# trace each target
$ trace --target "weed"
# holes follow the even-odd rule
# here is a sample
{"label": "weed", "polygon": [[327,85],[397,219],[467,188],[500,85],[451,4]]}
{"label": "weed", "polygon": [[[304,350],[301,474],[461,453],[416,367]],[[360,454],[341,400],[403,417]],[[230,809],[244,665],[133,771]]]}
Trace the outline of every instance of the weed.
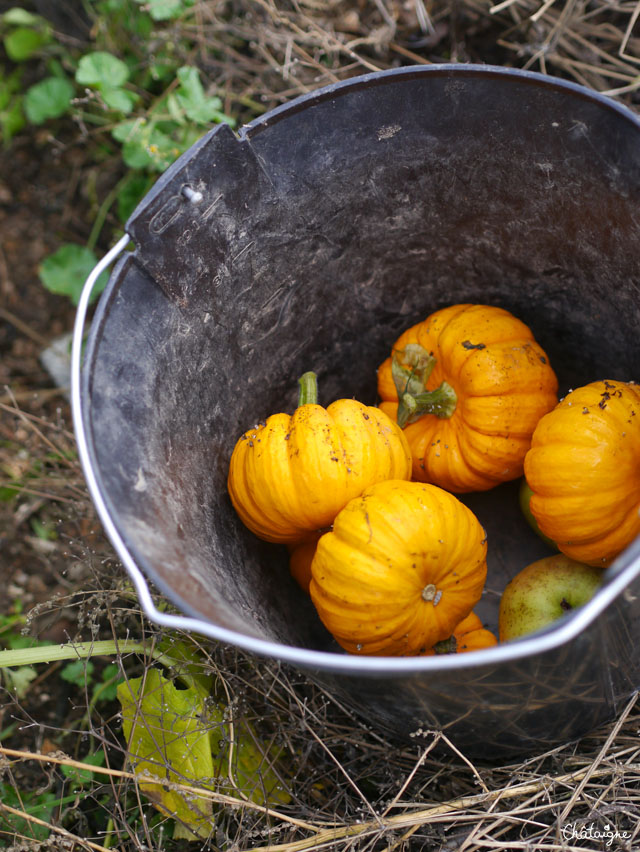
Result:
{"label": "weed", "polygon": [[[61,119],[73,120],[79,127],[91,126],[89,159],[98,167],[108,157],[120,161],[121,180],[98,206],[87,244],[65,243],[42,262],[39,272],[43,285],[53,292],[65,295],[77,304],[86,277],[98,261],[95,250],[109,210],[114,209],[121,228],[158,176],[214,124],[225,122],[233,126],[236,120],[223,112],[220,98],[208,92],[199,70],[188,62],[195,46],[188,27],[193,0],[135,0],[103,0],[85,7],[92,20],[92,43],[80,49],[55,40],[47,20],[18,6],[0,16],[0,32],[10,66],[0,68],[0,127],[5,147],[26,124],[45,125]],[[182,18],[182,35],[175,41],[168,23]],[[93,299],[103,290],[108,276],[104,273],[93,290]],[[26,70],[41,77],[28,86]],[[148,52],[148,42],[153,41],[153,52]]]}

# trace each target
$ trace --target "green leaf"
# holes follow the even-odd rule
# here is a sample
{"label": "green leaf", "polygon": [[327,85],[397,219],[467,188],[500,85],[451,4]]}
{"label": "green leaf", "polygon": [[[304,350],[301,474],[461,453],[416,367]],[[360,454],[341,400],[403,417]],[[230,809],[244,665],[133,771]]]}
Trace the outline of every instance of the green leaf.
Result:
{"label": "green leaf", "polygon": [[[212,736],[215,769],[218,776],[218,790],[229,795],[237,795],[236,786],[250,800],[261,805],[275,806],[289,803],[291,798],[275,768],[281,756],[278,751],[268,747],[260,741],[252,727],[246,721],[239,721],[234,724],[235,741],[231,743],[227,736]],[[233,744],[231,767],[233,784],[229,776],[229,754]],[[224,713],[218,704],[217,709],[219,721],[224,720]]]}
{"label": "green leaf", "polygon": [[116,87],[112,88],[101,88],[101,95],[106,105],[111,109],[127,114],[133,109],[138,99],[137,95],[122,88]]}
{"label": "green leaf", "polygon": [[15,7],[10,9],[2,15],[2,19],[3,23],[12,26],[39,27],[45,23],[43,18],[19,7]]}
{"label": "green leaf", "polygon": [[137,3],[142,4],[148,9],[150,15],[154,20],[158,21],[174,19],[183,14],[187,9],[193,5],[194,0],[136,0]]}
{"label": "green leaf", "polygon": [[11,502],[16,496],[19,492],[21,487],[17,482],[15,486],[8,485],[6,486],[0,486],[0,502]]}
{"label": "green leaf", "polygon": [[124,62],[112,54],[104,51],[97,51],[83,55],[78,63],[75,78],[78,84],[94,87],[104,91],[120,87],[129,80],[129,69]]}
{"label": "green leaf", "polygon": [[32,124],[40,124],[47,120],[60,117],[68,110],[74,93],[74,88],[70,81],[64,78],[54,77],[48,77],[30,87],[25,95],[24,102],[25,113]]}
{"label": "green leaf", "polygon": [[195,688],[179,690],[156,669],[149,669],[145,676],[120,684],[117,691],[122,709],[124,735],[127,740],[129,755],[142,790],[159,811],[180,821],[195,837],[208,838],[213,824],[211,800],[188,797],[181,791],[167,787],[163,782],[169,781],[210,788],[214,772],[204,700]]}
{"label": "green leaf", "polygon": [[55,525],[52,521],[42,522],[37,516],[30,519],[30,524],[33,531],[38,538],[45,541],[51,541],[56,540],[58,536]]}
{"label": "green leaf", "polygon": [[22,106],[23,100],[22,96],[16,93],[21,90],[23,73],[22,68],[16,68],[6,76],[0,68],[0,138],[6,147],[9,143],[12,137],[23,128],[26,123]]}
{"label": "green leaf", "polygon": [[[39,270],[39,276],[44,286],[52,292],[69,296],[74,304],[77,304],[85,282],[89,274],[97,263],[97,258],[90,249],[73,244],[64,244],[41,263]],[[92,300],[104,287],[108,279],[108,274],[105,270],[101,275],[92,292]]]}
{"label": "green leaf", "polygon": [[[35,817],[45,823],[50,823],[53,811],[60,803],[59,797],[52,791],[46,791],[40,794],[24,791],[18,791],[11,783],[0,783],[0,802],[21,812]],[[25,837],[35,841],[45,841],[49,836],[50,830],[48,825],[40,825],[17,815],[11,815],[11,829],[14,837]]]}
{"label": "green leaf", "polygon": [[113,701],[117,696],[117,687],[122,681],[119,666],[114,663],[106,665],[101,674],[101,682],[95,685],[92,693],[91,702],[93,703]]}
{"label": "green leaf", "polygon": [[9,649],[14,650],[37,648],[45,646],[49,643],[45,640],[38,640],[35,637],[21,634],[16,634],[10,635],[5,639],[5,643]]}
{"label": "green leaf", "polygon": [[123,144],[122,154],[124,162],[132,169],[152,169],[159,172],[164,171],[185,149],[168,135],[158,128],[155,122],[143,120],[133,120],[118,124],[112,131],[112,136]]}
{"label": "green leaf", "polygon": [[14,135],[20,131],[26,124],[22,107],[22,98],[14,98],[7,108],[0,111],[0,138],[5,145],[8,145]]}
{"label": "green leaf", "polygon": [[113,138],[122,143],[125,143],[138,136],[143,132],[143,129],[147,123],[146,119],[136,119],[124,121],[119,123],[113,128],[112,133]]}
{"label": "green leaf", "polygon": [[83,690],[86,684],[90,681],[94,668],[94,664],[89,660],[79,659],[66,664],[61,670],[60,675],[63,680],[72,684]]}
{"label": "green leaf", "polygon": [[18,27],[7,34],[4,39],[4,46],[7,54],[10,59],[15,62],[23,62],[33,57],[48,40],[48,35],[46,32],[28,27]]}
{"label": "green leaf", "polygon": [[[84,786],[91,783],[95,775],[91,770],[77,767],[61,765],[62,774],[75,785],[80,786]],[[94,753],[86,756],[82,759],[83,763],[93,766],[104,766],[105,760],[105,755],[102,749]]]}
{"label": "green leaf", "polygon": [[228,118],[221,113],[222,102],[220,98],[206,95],[199,77],[198,70],[192,67],[184,66],[177,70],[177,77],[180,83],[180,87],[175,97],[188,119],[200,125],[206,125],[212,122]]}
{"label": "green leaf", "polygon": [[193,642],[189,642],[170,635],[159,643],[158,650],[172,661],[171,667],[173,675],[179,678],[187,687],[195,690],[203,701],[209,698],[214,684],[212,675],[207,670],[200,652]]}
{"label": "green leaf", "polygon": [[4,668],[2,671],[2,678],[8,690],[14,694],[16,698],[20,700],[25,698],[31,683],[37,676],[37,670],[31,666],[21,666],[16,668]]}
{"label": "green leaf", "polygon": [[16,68],[10,73],[6,75],[0,67],[0,109],[6,108],[11,98],[11,95],[19,91],[22,87],[23,68]]}

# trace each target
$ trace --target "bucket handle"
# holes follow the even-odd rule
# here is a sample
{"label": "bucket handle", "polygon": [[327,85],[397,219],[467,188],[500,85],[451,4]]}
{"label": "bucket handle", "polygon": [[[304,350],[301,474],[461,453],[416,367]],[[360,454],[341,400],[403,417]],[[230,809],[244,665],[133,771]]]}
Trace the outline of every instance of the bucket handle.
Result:
{"label": "bucket handle", "polygon": [[[112,264],[131,242],[131,237],[126,233],[104,256],[93,269],[85,281],[78,303],[72,338],[70,382],[71,390],[71,410],[78,454],[90,495],[105,532],[115,549],[135,588],[142,611],[154,623],[172,629],[193,632],[230,644],[234,644],[251,651],[271,657],[282,656],[282,649],[277,643],[245,636],[227,628],[212,625],[193,617],[176,615],[160,611],[155,605],[147,580],[133,558],[119,532],[101,493],[91,459],[82,407],[81,374],[84,331],[91,295],[101,274]],[[302,658],[310,654],[302,650]]]}

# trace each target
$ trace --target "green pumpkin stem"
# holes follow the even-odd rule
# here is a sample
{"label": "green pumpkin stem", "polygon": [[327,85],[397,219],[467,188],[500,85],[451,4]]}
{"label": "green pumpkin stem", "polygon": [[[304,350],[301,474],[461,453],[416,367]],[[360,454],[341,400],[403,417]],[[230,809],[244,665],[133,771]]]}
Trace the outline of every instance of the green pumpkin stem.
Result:
{"label": "green pumpkin stem", "polygon": [[431,414],[441,418],[450,418],[455,410],[458,399],[454,390],[446,381],[432,391],[426,391],[426,384],[437,359],[418,344],[408,344],[403,351],[394,351],[392,359],[392,375],[399,399],[397,421],[401,428],[427,414]]}
{"label": "green pumpkin stem", "polygon": [[298,407],[307,404],[317,404],[318,395],[317,382],[317,375],[310,371],[303,374],[298,381],[299,386]]}

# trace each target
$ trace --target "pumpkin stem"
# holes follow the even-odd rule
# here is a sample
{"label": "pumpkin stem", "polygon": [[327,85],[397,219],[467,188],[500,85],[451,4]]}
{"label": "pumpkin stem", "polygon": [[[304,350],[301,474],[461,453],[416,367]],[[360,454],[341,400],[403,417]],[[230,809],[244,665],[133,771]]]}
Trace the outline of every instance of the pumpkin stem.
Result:
{"label": "pumpkin stem", "polygon": [[421,595],[422,599],[428,602],[433,601],[436,596],[437,592],[437,588],[434,583],[429,583],[423,588]]}
{"label": "pumpkin stem", "polygon": [[456,409],[457,399],[455,391],[448,383],[443,381],[439,387],[431,391],[426,391],[426,383],[437,361],[435,357],[418,344],[408,344],[404,350],[394,351],[392,359],[392,375],[399,400],[397,422],[401,428],[427,414],[431,414],[441,418],[450,418]]}
{"label": "pumpkin stem", "polygon": [[317,404],[318,395],[317,384],[317,377],[314,372],[310,371],[305,373],[298,379],[299,388],[298,407],[307,404]]}

